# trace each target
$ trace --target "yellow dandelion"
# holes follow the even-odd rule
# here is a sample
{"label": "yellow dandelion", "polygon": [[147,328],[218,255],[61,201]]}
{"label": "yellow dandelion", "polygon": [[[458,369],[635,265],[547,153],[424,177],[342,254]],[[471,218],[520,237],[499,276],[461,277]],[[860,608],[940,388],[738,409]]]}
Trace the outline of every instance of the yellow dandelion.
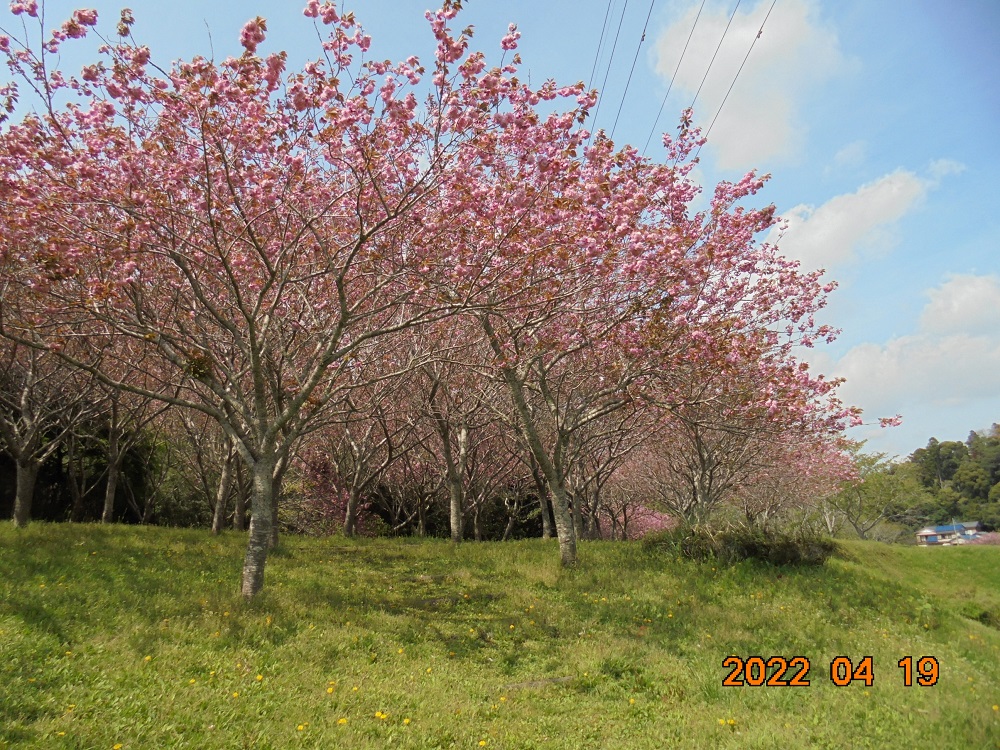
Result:
{"label": "yellow dandelion", "polygon": [[727,722],[723,719],[719,719],[718,722],[720,725],[724,726],[726,723]]}
{"label": "yellow dandelion", "polygon": [[411,723],[411,719],[409,718],[404,718],[403,720],[403,724],[405,725],[409,725]]}
{"label": "yellow dandelion", "polygon": [[356,692],[360,689],[359,688],[358,686],[354,686],[352,689],[352,691]]}
{"label": "yellow dandelion", "polygon": [[297,731],[304,731],[305,727],[303,724],[299,724],[298,726],[297,724]]}
{"label": "yellow dandelion", "polygon": [[397,653],[399,654],[403,654],[404,652],[404,648],[400,647],[402,648],[399,648]]}
{"label": "yellow dandelion", "polygon": [[224,611],[223,613],[223,617],[228,617],[230,613],[228,611]]}
{"label": "yellow dandelion", "polygon": [[61,737],[66,735],[67,734],[63,731],[59,731],[61,732],[57,732],[57,736],[59,736]]}
{"label": "yellow dandelion", "polygon": [[196,684],[196,679],[193,678],[189,680],[189,684],[191,685]]}
{"label": "yellow dandelion", "polygon": [[239,692],[237,691],[238,692],[233,692],[232,695],[233,698],[238,698],[239,696]]}
{"label": "yellow dandelion", "polygon": [[348,719],[343,717],[339,719],[338,720],[338,725],[345,725],[348,723]]}
{"label": "yellow dandelion", "polygon": [[432,668],[428,667],[426,670],[427,673],[431,673],[432,672]]}
{"label": "yellow dandelion", "polygon": [[487,741],[484,739],[482,740],[480,740],[479,743],[478,743],[480,747],[483,747],[487,745]]}
{"label": "yellow dandelion", "polygon": [[332,694],[334,692],[334,688],[332,687],[328,687],[326,691],[328,694]]}
{"label": "yellow dandelion", "polygon": [[735,719],[732,719],[732,718],[728,720],[728,724],[731,726],[735,725],[736,723]]}
{"label": "yellow dandelion", "polygon": [[510,630],[514,630],[515,629],[515,625],[513,624],[512,623],[509,627]]}
{"label": "yellow dandelion", "polygon": [[152,657],[149,655],[148,655],[144,657],[144,661],[146,662],[150,662]]}
{"label": "yellow dandelion", "polygon": [[256,680],[259,682],[263,680],[263,676],[262,674],[258,674],[257,676],[256,674]]}
{"label": "yellow dandelion", "polygon": [[501,702],[505,702],[507,699],[507,697],[505,696],[501,696],[500,699]]}
{"label": "yellow dandelion", "polygon": [[117,743],[113,746],[113,750],[122,750],[123,746],[121,743]]}
{"label": "yellow dandelion", "polygon": [[630,697],[629,702],[630,705],[634,705],[635,703],[635,699]]}

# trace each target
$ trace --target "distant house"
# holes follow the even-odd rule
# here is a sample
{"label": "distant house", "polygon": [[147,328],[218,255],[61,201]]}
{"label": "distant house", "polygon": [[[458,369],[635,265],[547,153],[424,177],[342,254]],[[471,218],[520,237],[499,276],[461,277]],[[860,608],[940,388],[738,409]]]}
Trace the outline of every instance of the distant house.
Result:
{"label": "distant house", "polygon": [[981,528],[980,522],[962,522],[925,528],[916,533],[917,545],[928,546],[963,544],[976,538]]}

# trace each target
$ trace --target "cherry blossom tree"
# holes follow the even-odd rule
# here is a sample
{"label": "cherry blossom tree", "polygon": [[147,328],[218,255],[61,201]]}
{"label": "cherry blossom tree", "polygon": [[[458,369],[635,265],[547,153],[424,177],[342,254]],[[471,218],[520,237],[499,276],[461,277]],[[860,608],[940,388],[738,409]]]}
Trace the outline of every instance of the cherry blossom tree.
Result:
{"label": "cherry blossom tree", "polygon": [[[256,55],[266,33],[265,19],[250,20],[240,34],[245,53],[217,64],[199,57],[163,71],[130,36],[131,13],[123,11],[117,42],[103,45],[104,59],[71,78],[51,65],[61,45],[86,34],[98,21],[94,11],[81,11],[46,38],[36,2],[15,2],[14,15],[39,18],[42,47],[14,34],[3,36],[2,50],[23,88],[3,91],[11,100],[33,90],[40,110],[2,133],[4,254],[30,272],[19,277],[90,340],[114,341],[122,361],[134,361],[134,346],[159,357],[163,382],[156,389],[107,374],[96,361],[61,350],[60,357],[112,385],[207,414],[223,428],[253,476],[252,520],[241,590],[248,597],[260,591],[276,506],[276,486],[295,444],[341,396],[356,354],[363,346],[449,312],[457,302],[424,295],[420,269],[438,250],[423,230],[447,211],[442,178],[476,135],[470,113],[497,100],[475,86],[477,58],[466,66],[464,101],[455,106],[447,80],[436,87],[438,100],[419,110],[414,92],[423,71],[415,57],[398,65],[377,61],[354,64],[371,43],[350,14],[341,16],[333,4],[309,1],[304,13],[330,30],[319,57],[298,73],[285,72],[285,54]],[[58,332],[41,332],[2,315],[3,334],[23,344],[56,352]],[[439,39],[438,66],[456,63],[466,54],[465,45],[446,39],[439,31],[457,10],[448,4],[428,17]]]}
{"label": "cherry blossom tree", "polygon": [[[318,58],[290,74],[284,53],[257,54],[266,41],[266,20],[255,17],[240,32],[243,55],[217,63],[198,57],[163,70],[130,35],[131,13],[123,11],[117,37],[76,79],[52,67],[61,44],[93,32],[95,11],[76,12],[39,45],[15,34],[0,36],[0,47],[22,88],[5,87],[10,106],[33,93],[36,110],[0,134],[0,278],[54,322],[40,326],[0,304],[0,334],[19,345],[55,357],[115,388],[199,413],[219,427],[252,478],[252,518],[241,587],[245,597],[260,591],[282,483],[297,445],[350,411],[352,427],[372,423],[357,397],[421,367],[429,380],[424,446],[384,466],[377,459],[362,484],[385,496],[390,527],[426,529],[426,514],[443,483],[449,488],[452,534],[460,539],[463,504],[482,502],[507,474],[508,449],[474,482],[472,425],[482,405],[510,418],[551,503],[562,563],[576,563],[584,494],[594,497],[622,454],[612,438],[635,418],[706,430],[706,407],[718,411],[713,425],[764,425],[774,433],[803,424],[819,435],[857,416],[835,400],[836,383],[812,375],[795,359],[796,347],[831,339],[836,333],[814,320],[831,289],[758,238],[775,224],[774,207],[747,208],[766,181],[755,174],[716,186],[705,211],[692,208],[700,189],[690,177],[702,139],[685,114],[677,137],[665,136],[661,163],[584,128],[597,93],[548,81],[535,89],[518,79],[517,28],[501,39],[502,63],[488,69],[484,53],[468,51],[471,29],[451,31],[461,3],[451,1],[427,16],[437,47],[426,102],[417,102],[424,71],[416,57],[401,63],[364,59],[372,40],[332,3],[309,0],[303,13],[328,31]],[[581,471],[581,453],[602,434],[608,459]],[[470,353],[457,364],[440,355],[459,338]],[[14,15],[41,18],[36,0],[16,0]],[[416,346],[410,338],[418,327],[432,331],[436,346]],[[488,444],[504,445],[512,432],[499,431]],[[87,342],[82,348],[67,345],[70,335]]]}

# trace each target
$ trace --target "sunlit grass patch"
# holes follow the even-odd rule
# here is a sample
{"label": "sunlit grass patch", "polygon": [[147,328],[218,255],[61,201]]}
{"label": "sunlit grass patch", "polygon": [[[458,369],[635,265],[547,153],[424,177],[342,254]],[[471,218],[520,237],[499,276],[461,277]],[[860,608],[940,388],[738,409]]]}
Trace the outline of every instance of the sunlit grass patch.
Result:
{"label": "sunlit grass patch", "polygon": [[[916,551],[863,544],[817,568],[782,568],[748,561],[729,566],[672,559],[634,544],[584,543],[579,568],[563,570],[553,541],[452,545],[447,542],[286,538],[269,563],[265,593],[247,604],[236,591],[244,539],[184,530],[35,524],[19,533],[5,523],[0,532],[0,747],[379,747],[692,747],[990,747],[1000,725],[1000,630],[968,614],[970,603],[989,608],[999,587],[997,549],[940,558],[935,570]],[[723,659],[730,654],[810,658],[810,687],[723,687]],[[836,655],[874,657],[876,683],[835,687],[829,679],[829,664]],[[903,687],[897,661],[905,655],[937,657],[942,671],[936,687]]]}

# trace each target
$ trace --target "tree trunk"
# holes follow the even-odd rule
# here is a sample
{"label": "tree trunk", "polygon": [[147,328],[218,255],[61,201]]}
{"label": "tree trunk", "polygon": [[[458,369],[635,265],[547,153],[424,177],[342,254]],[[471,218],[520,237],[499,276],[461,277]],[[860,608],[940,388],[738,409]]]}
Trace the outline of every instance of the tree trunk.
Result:
{"label": "tree trunk", "polygon": [[113,424],[109,435],[108,454],[108,472],[104,504],[101,519],[102,524],[111,523],[113,519],[114,507],[120,465],[122,460],[120,442],[120,434]]}
{"label": "tree trunk", "polygon": [[427,532],[426,516],[427,508],[424,497],[420,494],[417,509],[418,522],[417,529],[417,536],[422,538],[426,536]]}
{"label": "tree trunk", "polygon": [[245,481],[242,475],[242,462],[237,465],[238,485],[234,514],[233,526],[235,530],[241,531],[245,531],[247,527],[247,490]]}
{"label": "tree trunk", "polygon": [[72,500],[70,519],[71,523],[78,523],[83,520],[84,512],[84,496],[87,480],[86,474],[77,457],[77,439],[75,434],[70,434],[66,442],[66,462],[68,483]]}
{"label": "tree trunk", "polygon": [[352,489],[349,493],[345,514],[343,529],[345,537],[354,537],[357,533],[357,510],[359,502],[359,498],[356,492]]}
{"label": "tree trunk", "polygon": [[231,448],[223,460],[221,475],[216,495],[211,532],[215,536],[220,533],[226,514],[226,510],[232,485],[234,454]]}
{"label": "tree trunk", "polygon": [[40,466],[36,461],[30,459],[26,461],[20,460],[16,461],[16,492],[13,519],[15,527],[22,528],[29,524],[31,517],[31,509],[36,482]]}
{"label": "tree trunk", "polygon": [[565,566],[574,566],[577,561],[577,547],[572,515],[570,510],[565,488],[557,485],[550,487],[555,520],[556,531],[559,541],[561,563]]}
{"label": "tree trunk", "polygon": [[541,474],[536,462],[532,459],[531,466],[532,474],[536,485],[538,501],[540,506],[542,521],[542,539],[548,539],[553,538],[554,534],[553,523],[548,495],[548,488],[544,478]]}
{"label": "tree trunk", "polygon": [[480,510],[479,504],[477,502],[473,515],[473,522],[474,538],[476,542],[482,542],[482,532]]}
{"label": "tree trunk", "polygon": [[577,539],[584,539],[583,517],[581,505],[580,492],[566,493],[572,497],[572,504],[571,508],[574,533]]}
{"label": "tree trunk", "polygon": [[113,519],[114,507],[116,496],[117,486],[120,473],[120,469],[121,457],[109,464],[105,496],[104,507],[102,515],[102,523],[110,523]]}
{"label": "tree trunk", "polygon": [[451,541],[456,544],[462,541],[464,533],[463,492],[461,478],[454,480],[449,475],[450,515],[450,523]]}
{"label": "tree trunk", "polygon": [[274,470],[276,462],[273,456],[262,459],[258,459],[252,468],[251,518],[247,549],[243,568],[241,593],[248,600],[259,593],[263,586],[265,565],[272,538],[272,528],[275,504],[274,499]]}
{"label": "tree trunk", "polygon": [[269,543],[271,549],[277,548],[279,541],[279,500],[281,496],[283,478],[289,465],[290,460],[287,455],[277,461],[272,472],[272,522]]}
{"label": "tree trunk", "polygon": [[514,404],[520,419],[522,432],[538,466],[547,483],[554,513],[556,532],[559,542],[561,563],[565,566],[574,566],[577,561],[577,543],[569,501],[562,476],[544,448],[533,420],[531,411],[524,394],[523,385],[511,369],[504,368],[503,375],[510,389]]}

